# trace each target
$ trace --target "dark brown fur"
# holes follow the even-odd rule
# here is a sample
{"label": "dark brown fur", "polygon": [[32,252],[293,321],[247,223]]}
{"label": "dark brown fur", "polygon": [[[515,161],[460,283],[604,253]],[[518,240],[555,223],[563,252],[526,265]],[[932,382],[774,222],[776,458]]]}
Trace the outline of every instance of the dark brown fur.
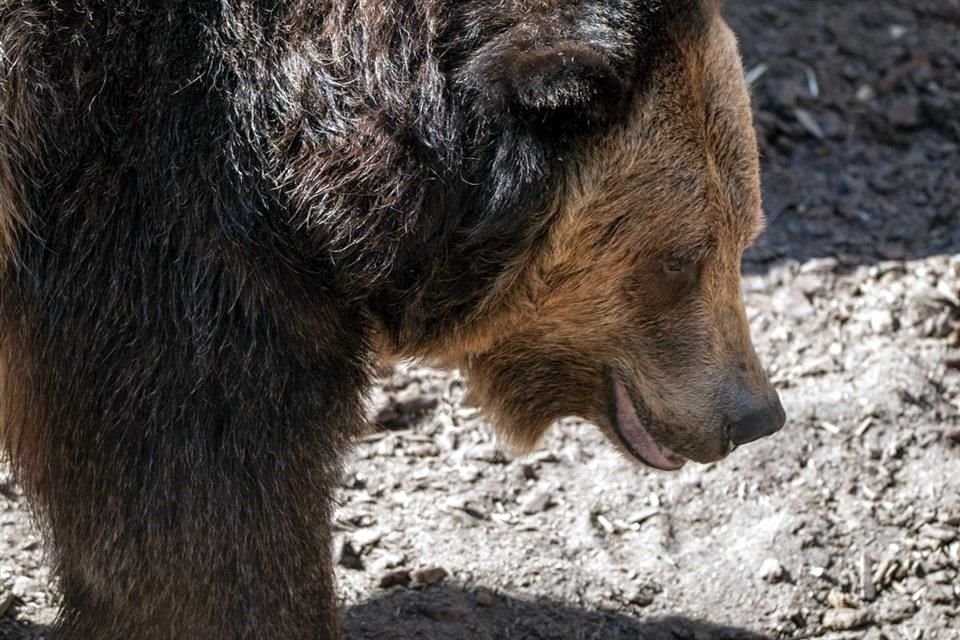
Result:
{"label": "dark brown fur", "polygon": [[749,343],[738,286],[739,256],[760,225],[755,144],[736,50],[711,1],[473,0],[462,2],[383,0],[228,1],[0,0],[0,413],[4,445],[48,535],[64,600],[57,630],[69,640],[273,639],[336,638],[339,628],[330,558],[330,508],[343,454],[362,429],[361,404],[375,358],[403,353],[463,366],[508,440],[530,447],[554,418],[578,414],[609,430],[603,381],[611,369],[628,378],[658,437],[691,459],[712,460],[726,453],[723,429],[744,396],[771,393]]}

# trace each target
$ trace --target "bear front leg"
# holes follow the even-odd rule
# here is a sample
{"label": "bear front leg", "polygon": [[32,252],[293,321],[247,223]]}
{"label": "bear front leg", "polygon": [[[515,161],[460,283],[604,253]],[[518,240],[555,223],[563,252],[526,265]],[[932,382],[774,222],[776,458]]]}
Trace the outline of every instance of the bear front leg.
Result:
{"label": "bear front leg", "polygon": [[5,434],[14,465],[50,536],[55,571],[64,594],[55,637],[72,640],[335,640],[340,635],[331,557],[331,498],[339,477],[341,457],[361,423],[361,393],[367,376],[359,355],[358,322],[338,324],[338,314],[314,315],[325,308],[321,296],[308,299],[309,309],[282,296],[282,279],[268,290],[238,301],[238,292],[189,289],[175,282],[144,303],[63,289],[61,297],[44,299],[53,306],[42,313],[29,313],[41,305],[20,303],[22,326],[9,333],[8,357],[22,373],[15,391],[22,400],[15,427]]}

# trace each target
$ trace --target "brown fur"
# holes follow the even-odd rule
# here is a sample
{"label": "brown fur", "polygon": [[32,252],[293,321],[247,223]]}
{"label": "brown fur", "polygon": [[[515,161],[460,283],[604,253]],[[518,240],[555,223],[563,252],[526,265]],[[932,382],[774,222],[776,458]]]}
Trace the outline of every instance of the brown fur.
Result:
{"label": "brown fur", "polygon": [[[740,292],[740,256],[762,228],[758,163],[748,97],[734,37],[716,13],[705,30],[672,35],[676,54],[657,71],[626,125],[597,143],[554,204],[549,239],[537,254],[526,256],[504,275],[496,293],[473,322],[452,339],[429,347],[439,361],[462,366],[469,374],[475,402],[491,411],[502,437],[523,451],[533,447],[554,419],[576,414],[609,429],[603,382],[604,364],[628,372],[657,423],[658,435],[676,451],[706,463],[728,452],[716,417],[716,380],[738,369],[758,395],[769,393],[765,374],[753,352]],[[664,260],[688,260],[698,265],[701,288],[687,299],[661,271]],[[683,350],[696,354],[682,368],[669,362],[678,355],[677,345],[651,339],[675,331],[682,326]]]}
{"label": "brown fur", "polygon": [[[18,174],[16,167],[24,158],[36,156],[36,120],[41,115],[39,107],[34,100],[31,82],[35,83],[42,78],[42,71],[35,68],[29,45],[40,36],[40,12],[19,8],[14,0],[0,0],[0,271],[12,257],[15,238],[27,225],[27,209],[22,201],[21,183],[24,177]],[[19,29],[21,24],[32,25],[30,30]]]}
{"label": "brown fur", "polygon": [[691,460],[713,461],[729,451],[728,425],[749,405],[775,398],[751,347],[739,287],[739,256],[760,227],[758,169],[747,95],[733,39],[710,0],[463,0],[295,0],[172,0],[160,5],[124,0],[0,0],[0,410],[3,444],[47,534],[64,604],[55,631],[70,640],[331,640],[340,634],[330,552],[332,502],[345,452],[363,428],[361,401],[378,354],[420,357],[462,367],[505,438],[524,449],[533,445],[553,420],[573,414],[594,421],[622,446],[610,417],[610,379],[622,380],[656,439]]}

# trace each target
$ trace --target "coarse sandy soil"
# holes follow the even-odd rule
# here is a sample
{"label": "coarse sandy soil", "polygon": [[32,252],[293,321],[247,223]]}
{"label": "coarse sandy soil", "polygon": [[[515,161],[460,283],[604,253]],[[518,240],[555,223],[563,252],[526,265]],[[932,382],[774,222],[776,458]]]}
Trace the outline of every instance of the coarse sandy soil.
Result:
{"label": "coarse sandy soil", "polygon": [[[662,475],[623,460],[595,429],[572,420],[559,425],[536,453],[519,459],[497,449],[490,426],[462,401],[465,385],[457,375],[411,366],[396,370],[373,395],[371,411],[380,430],[358,448],[342,486],[337,522],[338,573],[350,640],[580,640],[770,638],[960,639],[960,300],[960,0],[727,1],[727,14],[739,35],[753,84],[764,165],[768,230],[746,259],[744,290],[757,346],[781,393],[790,421],[782,433],[738,450],[724,462]],[[0,638],[42,638],[55,612],[43,552],[16,485],[0,481]]]}

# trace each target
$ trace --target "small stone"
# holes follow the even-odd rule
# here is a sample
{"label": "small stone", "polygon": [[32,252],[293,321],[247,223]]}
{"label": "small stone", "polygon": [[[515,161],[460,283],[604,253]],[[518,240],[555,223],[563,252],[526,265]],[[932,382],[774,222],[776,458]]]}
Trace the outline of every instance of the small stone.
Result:
{"label": "small stone", "polygon": [[481,476],[481,471],[478,467],[471,465],[458,468],[458,474],[460,478],[464,483],[471,484],[475,483]]}
{"label": "small stone", "polygon": [[786,572],[780,562],[774,558],[768,558],[763,561],[757,575],[764,581],[771,584],[775,584],[783,581],[786,575]]}
{"label": "small stone", "polygon": [[396,571],[388,572],[381,577],[379,583],[380,588],[387,589],[397,586],[407,586],[411,581],[411,573],[407,570],[398,570]]}
{"label": "small stone", "polygon": [[337,562],[339,565],[349,569],[364,571],[364,565],[359,550],[356,549],[350,540],[345,540],[341,546]]}
{"label": "small stone", "polygon": [[777,311],[796,320],[806,320],[815,315],[816,311],[814,307],[800,289],[785,287],[775,292],[773,296],[772,301]]}
{"label": "small stone", "polygon": [[832,589],[828,592],[827,599],[829,606],[835,609],[851,609],[856,607],[850,594],[844,592],[838,589]]}
{"label": "small stone", "polygon": [[362,554],[364,554],[377,545],[382,537],[382,533],[379,529],[370,528],[366,529],[361,529],[353,533],[352,538],[352,544],[354,548]]}
{"label": "small stone", "polygon": [[955,600],[955,596],[951,587],[946,585],[929,585],[926,589],[924,596],[927,601],[933,604],[938,604],[947,605],[952,604]]}
{"label": "small stone", "polygon": [[864,609],[832,609],[825,612],[823,618],[823,624],[827,629],[834,630],[848,630],[859,629],[870,625],[874,622],[873,617],[869,611]]}
{"label": "small stone", "polygon": [[855,97],[858,102],[864,103],[873,100],[876,96],[876,92],[872,86],[865,84],[858,88]]}
{"label": "small stone", "polygon": [[14,593],[19,595],[24,596],[33,591],[35,586],[35,581],[25,576],[19,576],[13,582],[12,589]]}
{"label": "small stone", "polygon": [[956,528],[927,524],[921,528],[920,532],[922,536],[934,539],[945,544],[950,543],[958,537],[958,532]]}
{"label": "small stone", "polygon": [[524,502],[522,506],[522,510],[524,514],[531,515],[545,511],[554,504],[551,493],[547,491],[537,491],[528,497]]}
{"label": "small stone", "polygon": [[485,607],[491,607],[495,605],[496,601],[496,597],[494,593],[486,589],[479,589],[476,593],[476,602],[478,606]]}
{"label": "small stone", "polygon": [[655,600],[655,595],[649,591],[641,589],[631,596],[629,600],[630,604],[640,607],[646,607],[652,605]]}
{"label": "small stone", "polygon": [[920,123],[920,115],[919,104],[916,98],[912,97],[906,97],[895,101],[891,106],[887,114],[888,120],[892,126],[901,129],[912,129],[918,127]]}
{"label": "small stone", "polygon": [[900,597],[886,603],[882,608],[881,613],[882,621],[886,623],[898,623],[911,617],[915,614],[916,610],[914,602],[908,597]]}
{"label": "small stone", "polygon": [[428,587],[437,584],[443,580],[449,575],[446,569],[439,567],[432,567],[419,570],[413,573],[413,580],[420,586]]}
{"label": "small stone", "polygon": [[888,334],[893,332],[896,327],[896,320],[891,312],[885,309],[871,310],[867,315],[867,320],[872,331],[877,334]]}

